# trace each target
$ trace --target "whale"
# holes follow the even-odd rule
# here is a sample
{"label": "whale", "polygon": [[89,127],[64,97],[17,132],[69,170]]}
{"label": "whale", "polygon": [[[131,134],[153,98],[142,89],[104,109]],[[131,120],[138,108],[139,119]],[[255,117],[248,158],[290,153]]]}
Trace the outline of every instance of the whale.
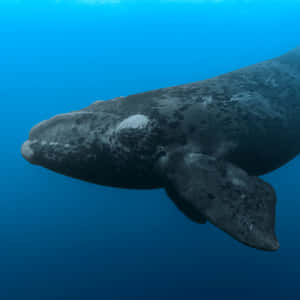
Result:
{"label": "whale", "polygon": [[38,124],[31,129],[28,140],[23,143],[21,150],[23,157],[31,163],[70,177],[96,184],[124,189],[164,189],[167,195],[184,215],[194,222],[200,224],[211,223],[241,243],[260,250],[275,251],[279,246],[275,230],[276,193],[273,187],[259,177],[279,168],[297,156],[300,151],[300,46],[280,56],[218,76],[201,81],[148,91],[123,97],[97,101],[83,109],[55,116]]}

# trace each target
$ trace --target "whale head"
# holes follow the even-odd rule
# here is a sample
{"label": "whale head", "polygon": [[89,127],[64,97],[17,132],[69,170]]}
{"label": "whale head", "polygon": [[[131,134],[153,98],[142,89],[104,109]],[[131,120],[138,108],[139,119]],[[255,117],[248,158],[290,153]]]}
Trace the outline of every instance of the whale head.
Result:
{"label": "whale head", "polygon": [[101,182],[100,174],[105,174],[105,182],[110,176],[112,158],[106,140],[106,132],[114,118],[108,118],[100,112],[82,111],[78,111],[59,115],[42,122],[32,128],[29,135],[29,139],[22,145],[21,152],[24,158],[32,164],[39,165],[62,174],[83,180]]}
{"label": "whale head", "polygon": [[142,114],[129,114],[126,110],[122,111],[120,97],[109,101],[97,101],[91,105],[81,110],[55,116],[34,126],[29,133],[29,139],[21,146],[21,152],[24,158],[32,164],[43,167],[64,175],[89,182],[107,186],[127,188],[152,188],[161,184],[152,178],[149,169],[152,165],[152,155],[156,150],[157,136],[150,133],[153,125],[148,117]]}

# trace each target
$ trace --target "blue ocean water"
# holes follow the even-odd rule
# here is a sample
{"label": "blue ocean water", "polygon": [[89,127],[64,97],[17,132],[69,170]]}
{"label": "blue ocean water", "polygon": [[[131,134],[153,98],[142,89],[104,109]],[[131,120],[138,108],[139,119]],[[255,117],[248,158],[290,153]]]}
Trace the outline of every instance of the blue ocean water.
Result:
{"label": "blue ocean water", "polygon": [[137,191],[116,189],[93,185],[59,175],[29,164],[20,155],[20,145],[27,139],[30,128],[37,123],[56,114],[80,109],[99,99],[105,99],[204,79],[280,55],[300,44],[300,2],[296,0],[239,0],[150,1],[44,0],[0,0],[0,88],[1,110],[0,127],[1,137],[0,158],[1,162],[0,181],[0,299],[104,299],[231,299],[300,299],[300,187],[299,182],[300,158],[295,159],[285,166],[263,177],[276,188],[278,197],[276,226],[281,248],[276,253],[262,252],[242,245],[211,225],[196,225],[184,217],[167,197],[163,190]]}

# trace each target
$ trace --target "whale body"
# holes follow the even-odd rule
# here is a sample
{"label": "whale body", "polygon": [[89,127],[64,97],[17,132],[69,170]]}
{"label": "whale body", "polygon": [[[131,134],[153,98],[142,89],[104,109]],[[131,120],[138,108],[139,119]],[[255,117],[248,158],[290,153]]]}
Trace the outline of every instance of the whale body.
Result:
{"label": "whale body", "polygon": [[276,250],[280,247],[275,234],[275,214],[276,196],[273,188],[258,177],[278,168],[292,159],[300,152],[300,47],[282,56],[206,80],[112,99],[107,101],[98,101],[81,110],[56,116],[33,127],[21,150],[23,157],[31,163],[71,177],[97,184],[120,188],[143,189],[164,188],[177,207],[191,220],[202,224],[208,221],[246,245],[264,250]]}

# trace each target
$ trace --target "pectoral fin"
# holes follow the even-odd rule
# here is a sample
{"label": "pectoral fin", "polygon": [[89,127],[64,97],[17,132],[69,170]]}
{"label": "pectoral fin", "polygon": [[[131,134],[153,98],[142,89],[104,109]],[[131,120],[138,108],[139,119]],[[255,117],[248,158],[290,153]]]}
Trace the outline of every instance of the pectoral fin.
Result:
{"label": "pectoral fin", "polygon": [[239,241],[249,246],[264,250],[276,250],[280,247],[276,238],[274,229],[275,225],[275,212],[276,196],[272,187],[267,183],[257,177],[250,176],[243,170],[227,162],[218,160],[216,158],[198,153],[190,153],[186,154],[178,151],[170,154],[160,161],[160,169],[165,181],[165,187],[168,194],[174,201],[178,207],[189,217],[195,221],[203,223],[206,219],[219,228],[226,232]]}

